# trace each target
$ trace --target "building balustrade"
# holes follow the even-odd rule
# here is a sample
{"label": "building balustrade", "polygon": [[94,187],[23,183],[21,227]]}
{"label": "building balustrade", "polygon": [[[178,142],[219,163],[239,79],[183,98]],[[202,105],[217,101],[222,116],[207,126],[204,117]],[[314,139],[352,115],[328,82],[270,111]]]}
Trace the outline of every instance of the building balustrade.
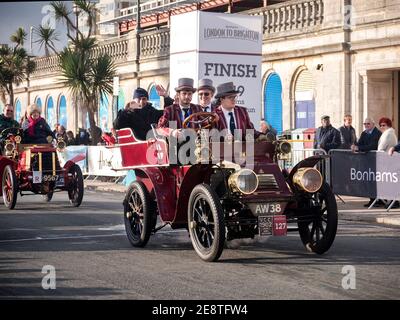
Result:
{"label": "building balustrade", "polygon": [[[264,19],[264,34],[271,34],[286,31],[297,30],[312,27],[322,24],[324,17],[324,0],[300,0],[298,1],[292,1],[260,8],[248,11],[248,14],[255,16],[262,16]],[[168,56],[170,47],[170,31],[166,28],[159,30],[145,31],[140,34],[140,60],[145,60],[149,58],[155,58]],[[130,57],[135,57],[135,40],[131,41],[125,37],[106,41],[94,48],[91,54],[94,57],[106,53],[112,57],[115,63],[128,61]],[[36,66],[33,76],[45,73],[50,73],[59,71],[58,57],[55,55],[52,56],[35,58]]]}
{"label": "building balustrade", "polygon": [[263,16],[264,20],[264,34],[269,34],[279,32],[295,30],[322,24],[324,16],[324,4],[323,0],[309,0],[297,1],[274,5],[250,11],[250,15],[257,16]]}
{"label": "building balustrade", "polygon": [[160,30],[153,32],[142,33],[140,38],[141,59],[144,59],[152,57],[156,57],[170,54],[169,53],[170,45],[170,33],[169,29],[165,30]]}

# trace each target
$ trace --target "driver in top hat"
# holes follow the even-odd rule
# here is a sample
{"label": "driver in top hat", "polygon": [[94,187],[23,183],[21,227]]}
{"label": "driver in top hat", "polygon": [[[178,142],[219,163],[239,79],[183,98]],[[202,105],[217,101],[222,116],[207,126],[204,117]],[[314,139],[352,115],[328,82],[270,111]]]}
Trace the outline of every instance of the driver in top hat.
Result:
{"label": "driver in top hat", "polygon": [[180,129],[183,128],[183,121],[191,115],[202,111],[202,108],[198,105],[191,103],[193,95],[196,90],[193,86],[194,80],[190,78],[180,78],[178,81],[178,85],[175,89],[178,95],[179,104],[175,103],[169,106],[165,107],[163,114],[159,120],[158,125],[159,128],[168,128],[171,121],[175,121],[177,126],[176,125],[176,129]]}
{"label": "driver in top hat", "polygon": [[236,105],[236,99],[239,92],[235,88],[233,82],[226,82],[228,83],[223,83],[217,86],[217,93],[215,97],[218,101],[219,106],[215,109],[215,113],[218,115],[219,119],[216,126],[219,131],[226,130],[233,136],[239,132],[240,132],[236,130],[241,130],[241,138],[240,136],[235,138],[245,139],[247,129],[251,129],[254,130],[254,138],[258,138],[262,134],[264,134],[265,129],[260,132],[254,129],[254,126],[250,119],[249,115],[246,108]]}

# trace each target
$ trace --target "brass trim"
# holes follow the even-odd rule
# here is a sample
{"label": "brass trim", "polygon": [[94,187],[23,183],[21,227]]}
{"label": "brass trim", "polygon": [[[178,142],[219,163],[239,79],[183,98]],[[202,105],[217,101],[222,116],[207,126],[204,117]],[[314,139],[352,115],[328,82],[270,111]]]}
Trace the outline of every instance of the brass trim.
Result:
{"label": "brass trim", "polygon": [[[300,168],[294,175],[292,179],[293,183],[295,184],[305,191],[311,193],[317,192],[321,187],[323,183],[323,179],[321,173],[316,169],[308,167],[302,167],[304,168]],[[312,190],[308,189],[303,185],[302,180],[303,176],[309,171],[313,171],[317,172],[320,179],[320,183],[318,184],[318,188],[315,189],[317,190]]]}
{"label": "brass trim", "polygon": [[52,152],[52,160],[53,176],[57,175],[56,174],[56,165],[55,152]]}
{"label": "brass trim", "polygon": [[42,153],[40,152],[38,153],[39,159],[39,172],[42,172]]}
{"label": "brass trim", "polygon": [[[231,174],[228,179],[228,184],[232,191],[235,192],[239,192],[243,194],[248,195],[253,194],[258,188],[259,184],[259,180],[257,175],[253,170],[247,169],[241,169]],[[240,175],[246,173],[244,172],[249,172],[249,174],[251,174],[255,176],[256,180],[256,186],[253,191],[249,192],[246,192],[239,187],[238,179]]]}

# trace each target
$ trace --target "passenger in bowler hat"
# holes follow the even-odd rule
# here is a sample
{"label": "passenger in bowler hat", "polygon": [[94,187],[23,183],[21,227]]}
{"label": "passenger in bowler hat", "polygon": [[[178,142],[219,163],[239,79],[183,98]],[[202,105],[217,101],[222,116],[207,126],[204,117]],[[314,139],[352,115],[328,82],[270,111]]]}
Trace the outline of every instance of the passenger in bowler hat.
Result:
{"label": "passenger in bowler hat", "polygon": [[200,79],[198,83],[198,89],[197,89],[199,103],[202,108],[203,112],[213,112],[216,108],[212,101],[214,95],[216,90],[211,79]]}
{"label": "passenger in bowler hat", "polygon": [[226,129],[233,135],[235,135],[235,130],[241,130],[241,139],[245,139],[246,131],[248,129],[253,129],[254,131],[254,137],[257,138],[261,135],[261,132],[254,130],[254,125],[250,120],[250,118],[246,108],[236,105],[236,99],[239,92],[236,89],[233,82],[226,82],[228,83],[223,83],[217,86],[217,93],[214,98],[218,99],[219,106],[215,110],[215,112],[219,118],[217,125],[218,130],[222,130]]}
{"label": "passenger in bowler hat", "polygon": [[194,88],[194,80],[190,78],[181,78],[178,80],[178,84],[175,90],[177,92],[178,98],[179,103],[174,103],[173,105],[165,107],[164,112],[157,125],[161,128],[165,128],[169,127],[170,121],[176,121],[177,129],[181,129],[183,124],[184,120],[192,114],[202,111],[202,108],[198,105],[191,103],[194,91],[195,93],[197,88]]}

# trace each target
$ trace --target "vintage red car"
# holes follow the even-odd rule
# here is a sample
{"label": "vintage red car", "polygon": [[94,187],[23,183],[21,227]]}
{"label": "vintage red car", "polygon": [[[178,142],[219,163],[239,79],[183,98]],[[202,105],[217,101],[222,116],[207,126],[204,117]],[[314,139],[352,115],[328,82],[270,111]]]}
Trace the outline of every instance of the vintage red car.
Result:
{"label": "vintage red car", "polygon": [[[233,147],[237,142],[211,142],[207,148],[199,143],[205,128],[197,129],[196,155],[197,159],[195,164],[183,164],[172,160],[183,146],[171,146],[171,136],[166,130],[154,129],[154,138],[143,141],[137,141],[130,128],[117,131],[118,142],[114,147],[120,148],[123,170],[134,169],[137,179],[128,187],[124,201],[124,219],[127,236],[131,244],[136,247],[144,247],[153,233],[169,224],[173,229],[182,228],[188,229],[193,246],[200,258],[206,261],[216,261],[222,253],[225,242],[235,239],[269,235],[276,236],[287,235],[288,223],[296,223],[297,227],[292,229],[299,232],[301,240],[308,250],[321,255],[331,247],[336,234],[338,218],[336,199],[328,183],[324,182],[321,173],[314,167],[327,156],[315,155],[300,162],[289,172],[282,170],[278,164],[278,159],[290,152],[290,143],[281,140],[255,141],[252,157],[246,158],[246,143],[240,143],[239,152]],[[194,122],[191,116],[185,120],[185,124]],[[157,216],[161,217],[161,225],[157,226]],[[209,156],[202,156],[204,149]],[[236,161],[239,157],[247,161]]]}
{"label": "vintage red car", "polygon": [[10,209],[15,208],[18,192],[21,196],[33,193],[42,195],[44,201],[51,201],[54,192],[67,191],[71,205],[77,207],[81,204],[83,198],[84,188],[82,172],[80,168],[76,163],[84,159],[86,155],[79,155],[73,159],[67,161],[63,167],[60,166],[57,151],[65,148],[65,142],[61,139],[54,141],[54,146],[52,143],[52,136],[48,137],[49,144],[22,144],[22,133],[21,129],[15,128],[10,128],[3,130],[0,134],[0,140],[2,144],[2,152],[0,160],[1,194],[3,198],[5,206]]}

